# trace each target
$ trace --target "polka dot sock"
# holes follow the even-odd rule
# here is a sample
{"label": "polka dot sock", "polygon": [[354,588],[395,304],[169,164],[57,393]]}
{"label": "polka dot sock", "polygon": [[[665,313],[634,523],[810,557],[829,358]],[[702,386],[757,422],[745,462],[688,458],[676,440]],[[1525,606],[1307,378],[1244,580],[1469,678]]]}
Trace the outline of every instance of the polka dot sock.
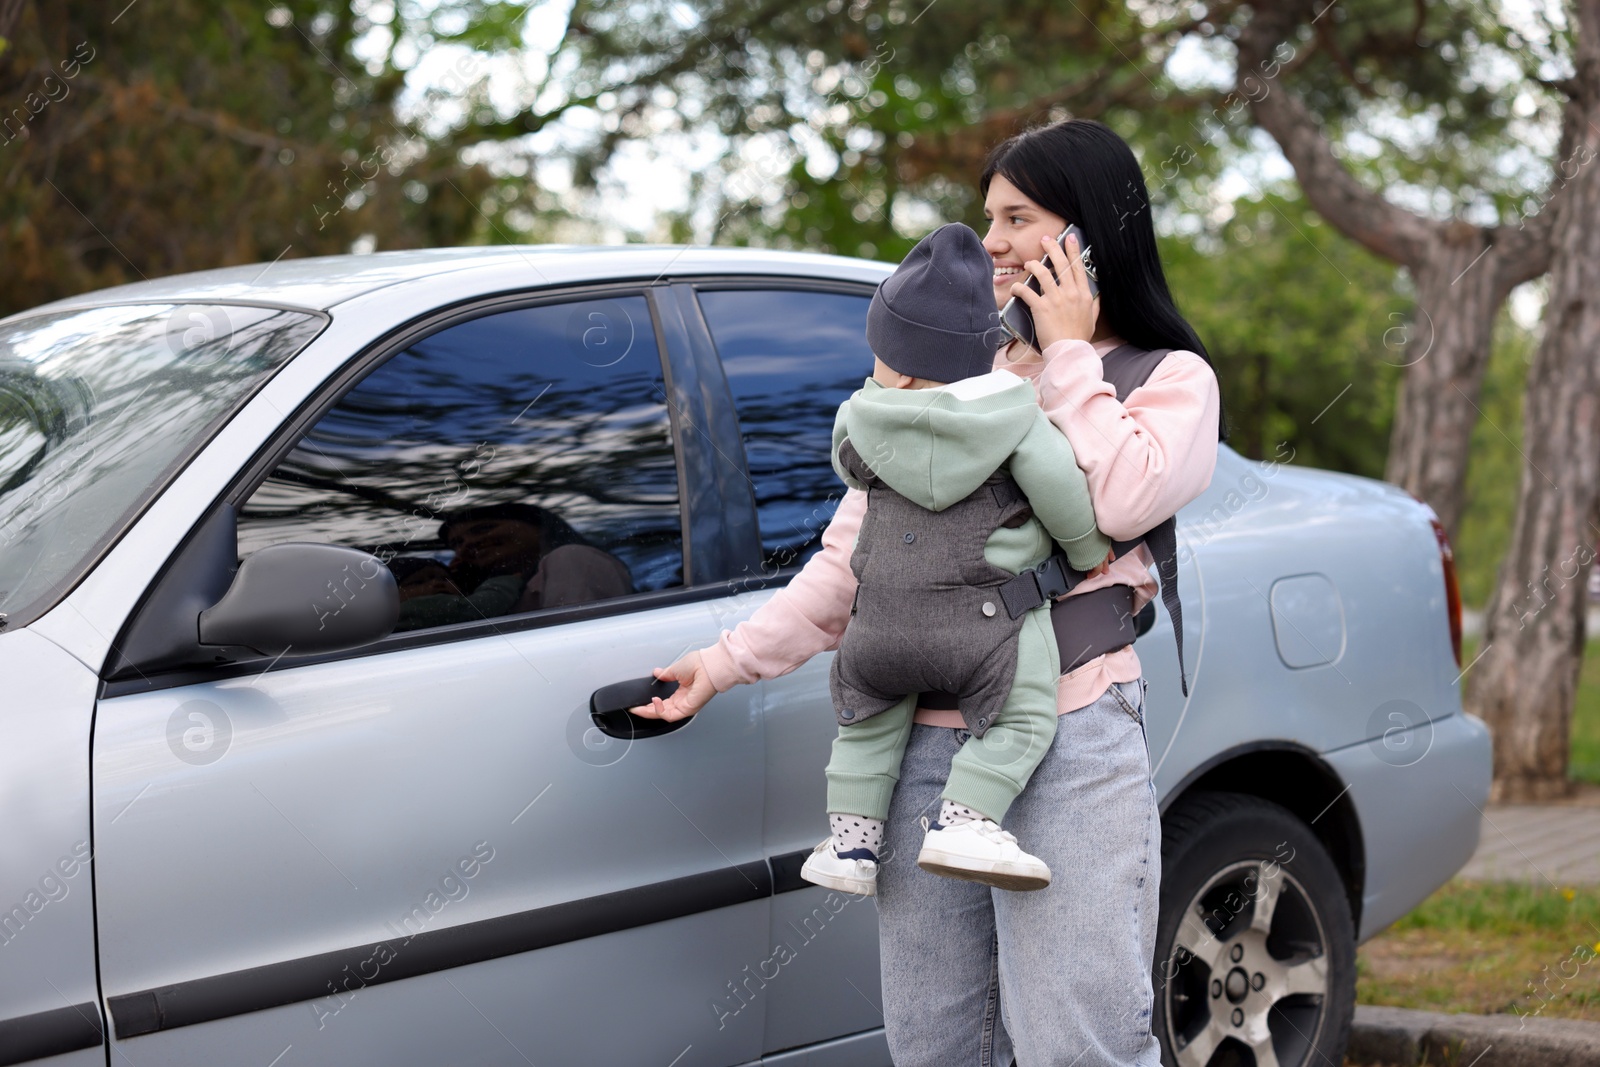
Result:
{"label": "polka dot sock", "polygon": [[842,854],[857,849],[864,849],[870,852],[875,860],[883,847],[885,820],[851,814],[829,813],[830,827],[837,842],[836,852]]}
{"label": "polka dot sock", "polygon": [[967,807],[946,799],[942,803],[941,809],[938,819],[938,824],[942,827],[948,827],[964,822],[982,820],[985,816]]}

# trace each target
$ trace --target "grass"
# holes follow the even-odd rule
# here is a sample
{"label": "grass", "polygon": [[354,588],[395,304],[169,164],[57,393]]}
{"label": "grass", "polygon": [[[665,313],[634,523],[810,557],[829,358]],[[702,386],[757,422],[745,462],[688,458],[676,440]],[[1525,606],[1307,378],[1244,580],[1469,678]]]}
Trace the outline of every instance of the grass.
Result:
{"label": "grass", "polygon": [[[1580,782],[1600,784],[1600,637],[1588,641],[1581,670],[1571,727],[1569,777]],[[1479,640],[1475,637],[1463,637],[1462,662],[1470,664],[1479,653]]]}
{"label": "grass", "polygon": [[1600,887],[1576,887],[1559,890],[1516,883],[1473,883],[1456,880],[1446,885],[1394,926],[1363,946],[1358,955],[1358,1003],[1448,1012],[1503,1013],[1600,1021]]}
{"label": "grass", "polygon": [[1570,776],[1578,781],[1600,783],[1600,639],[1587,642],[1584,661],[1581,671],[1571,732]]}

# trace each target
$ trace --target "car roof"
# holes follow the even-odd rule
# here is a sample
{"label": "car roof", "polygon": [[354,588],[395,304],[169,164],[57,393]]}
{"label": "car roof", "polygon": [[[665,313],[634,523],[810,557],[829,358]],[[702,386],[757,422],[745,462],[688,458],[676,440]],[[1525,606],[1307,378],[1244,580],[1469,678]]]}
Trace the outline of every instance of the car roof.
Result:
{"label": "car roof", "polygon": [[726,273],[783,275],[878,282],[892,270],[892,264],[823,254],[743,248],[657,245],[582,246],[570,245],[505,245],[412,250],[289,259],[177,275],[82,293],[10,317],[124,303],[202,302],[259,304],[322,311],[380,288],[410,285],[421,287],[440,274],[476,268],[501,268],[511,286],[563,285],[616,280],[649,280]]}

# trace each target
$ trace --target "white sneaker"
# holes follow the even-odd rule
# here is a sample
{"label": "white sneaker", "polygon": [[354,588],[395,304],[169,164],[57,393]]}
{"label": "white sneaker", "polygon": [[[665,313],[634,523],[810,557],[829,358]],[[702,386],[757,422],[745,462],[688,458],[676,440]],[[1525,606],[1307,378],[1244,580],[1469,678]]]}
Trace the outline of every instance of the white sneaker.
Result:
{"label": "white sneaker", "polygon": [[981,883],[1004,889],[1022,891],[1043,889],[1051,883],[1051,873],[1044,861],[1020,849],[1014,836],[989,818],[963,822],[943,828],[935,826],[928,829],[917,861],[919,867],[934,874]]}
{"label": "white sneaker", "polygon": [[835,838],[831,836],[816,847],[801,868],[801,877],[811,883],[860,896],[875,896],[877,863],[866,859],[842,859],[837,854]]}

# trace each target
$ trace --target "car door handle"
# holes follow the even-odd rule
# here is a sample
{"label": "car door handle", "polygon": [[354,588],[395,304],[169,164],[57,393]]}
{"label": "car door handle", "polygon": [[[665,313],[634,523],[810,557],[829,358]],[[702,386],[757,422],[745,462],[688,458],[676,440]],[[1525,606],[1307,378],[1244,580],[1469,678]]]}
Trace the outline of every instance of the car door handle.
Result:
{"label": "car door handle", "polygon": [[600,731],[610,737],[628,740],[651,738],[664,735],[687,725],[691,717],[670,721],[639,717],[628,711],[630,707],[649,704],[653,697],[666,698],[678,689],[678,682],[644,677],[612,684],[593,691],[590,704],[591,718]]}

